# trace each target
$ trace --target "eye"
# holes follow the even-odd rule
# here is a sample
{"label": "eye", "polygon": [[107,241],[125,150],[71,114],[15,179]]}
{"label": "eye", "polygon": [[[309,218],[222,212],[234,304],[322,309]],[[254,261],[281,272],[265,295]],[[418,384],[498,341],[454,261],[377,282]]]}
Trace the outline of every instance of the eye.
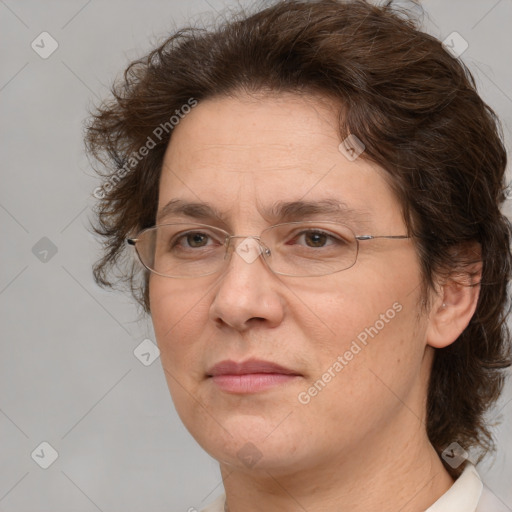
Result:
{"label": "eye", "polygon": [[347,242],[334,235],[324,231],[318,230],[306,230],[299,233],[293,238],[292,242],[303,241],[307,247],[316,248],[320,248],[336,244],[341,245],[346,244]]}
{"label": "eye", "polygon": [[188,248],[199,248],[208,246],[209,239],[212,240],[212,237],[208,234],[203,232],[195,231],[190,231],[175,237],[174,238],[171,244],[173,248],[177,246]]}

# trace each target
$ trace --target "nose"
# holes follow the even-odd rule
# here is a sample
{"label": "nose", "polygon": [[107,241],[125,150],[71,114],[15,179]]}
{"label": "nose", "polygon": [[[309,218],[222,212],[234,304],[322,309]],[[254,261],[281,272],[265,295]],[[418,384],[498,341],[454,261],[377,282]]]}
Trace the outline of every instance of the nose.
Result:
{"label": "nose", "polygon": [[212,303],[210,307],[210,317],[219,327],[227,325],[239,331],[245,331],[256,323],[265,324],[269,327],[275,327],[282,321],[284,314],[284,298],[281,292],[282,282],[267,266],[263,258],[268,252],[268,248],[255,237],[234,236],[230,241],[226,257],[229,258],[226,268],[217,282]]}

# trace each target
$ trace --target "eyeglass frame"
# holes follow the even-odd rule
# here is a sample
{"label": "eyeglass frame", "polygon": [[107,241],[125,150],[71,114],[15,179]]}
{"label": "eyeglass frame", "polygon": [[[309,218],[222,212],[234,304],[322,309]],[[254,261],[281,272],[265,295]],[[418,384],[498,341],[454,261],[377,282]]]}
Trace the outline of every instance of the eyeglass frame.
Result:
{"label": "eyeglass frame", "polygon": [[[235,238],[248,238],[256,240],[260,247],[260,251],[257,258],[262,257],[267,268],[273,273],[277,275],[282,275],[290,277],[319,277],[329,275],[347,270],[353,267],[357,261],[357,257],[359,253],[359,241],[379,239],[410,239],[414,236],[406,235],[355,235],[354,231],[348,225],[335,221],[315,220],[309,221],[294,221],[281,223],[270,226],[266,228],[258,235],[233,235],[221,228],[211,225],[198,223],[176,222],[155,225],[141,230],[134,238],[128,236],[125,240],[128,245],[133,246],[140,262],[146,269],[153,273],[162,277],[177,279],[190,279],[212,275],[220,271],[221,269],[209,273],[196,276],[170,276],[162,274],[147,266],[142,259],[136,245],[143,233],[150,230],[155,230],[161,226],[176,225],[181,225],[196,226],[213,229],[221,232],[226,235],[224,239],[225,253],[225,258],[231,245],[231,240]],[[308,224],[323,223],[340,225],[348,229],[353,235],[356,242],[356,248],[354,262],[348,267],[325,274],[317,275],[300,275],[290,274],[274,271],[267,262],[267,257],[271,254],[270,250],[261,239],[264,232],[276,227],[284,225],[303,224]]]}

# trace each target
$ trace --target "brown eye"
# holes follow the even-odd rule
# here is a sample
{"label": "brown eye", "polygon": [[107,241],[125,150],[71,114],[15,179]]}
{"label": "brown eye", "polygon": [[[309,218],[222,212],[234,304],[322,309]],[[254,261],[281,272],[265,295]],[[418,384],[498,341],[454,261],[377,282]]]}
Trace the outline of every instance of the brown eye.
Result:
{"label": "brown eye", "polygon": [[194,231],[190,231],[182,233],[173,236],[170,241],[169,245],[171,250],[179,249],[183,250],[190,249],[196,249],[210,247],[215,240],[211,235],[204,232]]}
{"label": "brown eye", "polygon": [[346,245],[346,241],[333,234],[325,231],[308,229],[300,232],[296,235],[293,238],[287,245],[296,245],[311,248],[322,248]]}
{"label": "brown eye", "polygon": [[328,238],[329,238],[327,234],[320,232],[310,232],[307,234],[305,234],[305,240],[308,246],[313,247],[323,247],[326,243]]}
{"label": "brown eye", "polygon": [[186,236],[187,244],[192,247],[202,247],[207,243],[208,235],[201,233],[195,232],[197,233],[188,233]]}

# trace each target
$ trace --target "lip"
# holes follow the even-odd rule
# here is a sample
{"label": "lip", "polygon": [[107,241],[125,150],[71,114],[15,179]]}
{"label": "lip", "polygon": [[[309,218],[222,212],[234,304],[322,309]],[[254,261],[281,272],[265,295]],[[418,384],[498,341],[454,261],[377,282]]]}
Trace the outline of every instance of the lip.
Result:
{"label": "lip", "polygon": [[301,374],[291,369],[285,367],[273,362],[255,359],[251,359],[244,362],[238,362],[230,360],[225,360],[218,363],[208,370],[207,375],[221,390],[231,393],[243,394],[260,392],[261,391],[283,385],[301,376]]}
{"label": "lip", "polygon": [[273,362],[255,359],[250,359],[244,362],[238,362],[230,360],[225,360],[218,363],[208,370],[207,375],[211,377],[222,375],[242,375],[260,373],[267,373],[287,375],[299,375],[299,373]]}

